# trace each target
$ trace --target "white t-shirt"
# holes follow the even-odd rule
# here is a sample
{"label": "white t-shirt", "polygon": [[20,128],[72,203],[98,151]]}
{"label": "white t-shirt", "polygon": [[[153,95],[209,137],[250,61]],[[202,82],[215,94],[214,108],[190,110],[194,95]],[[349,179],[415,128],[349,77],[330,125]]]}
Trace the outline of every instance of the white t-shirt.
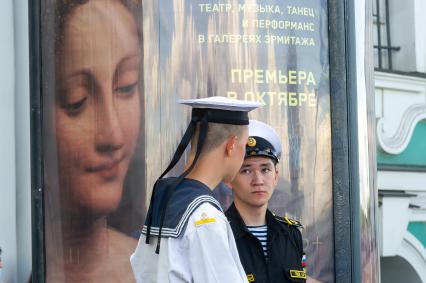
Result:
{"label": "white t-shirt", "polygon": [[155,253],[158,238],[153,235],[149,245],[145,243],[145,235],[141,236],[137,247],[130,260],[137,283],[161,283],[165,282],[176,283],[192,282],[199,283],[232,283],[247,282],[246,275],[240,261],[232,230],[224,214],[210,203],[202,203],[192,214],[189,219],[185,230],[180,238],[163,238],[161,242],[160,255]]}

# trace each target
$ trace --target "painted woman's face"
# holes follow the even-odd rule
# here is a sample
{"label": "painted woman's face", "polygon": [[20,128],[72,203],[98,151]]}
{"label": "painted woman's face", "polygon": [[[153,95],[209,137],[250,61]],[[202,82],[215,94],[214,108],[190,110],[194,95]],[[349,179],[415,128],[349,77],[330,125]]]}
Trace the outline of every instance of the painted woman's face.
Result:
{"label": "painted woman's face", "polygon": [[92,0],[75,8],[69,16],[64,29],[58,64],[58,89],[55,108],[57,141],[59,158],[59,169],[62,203],[68,213],[86,213],[96,216],[104,215],[117,207],[121,199],[123,184],[137,141],[140,119],[140,70],[141,56],[136,24],[133,17],[124,5],[119,0]]}

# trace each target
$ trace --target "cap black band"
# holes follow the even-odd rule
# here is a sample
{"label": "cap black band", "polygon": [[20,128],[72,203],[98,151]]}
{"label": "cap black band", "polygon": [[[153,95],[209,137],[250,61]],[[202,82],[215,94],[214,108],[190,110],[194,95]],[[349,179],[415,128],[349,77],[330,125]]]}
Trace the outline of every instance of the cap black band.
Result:
{"label": "cap black band", "polygon": [[[274,148],[271,143],[270,144],[267,140],[257,136],[252,136],[249,138],[249,142],[246,146],[246,151],[245,158],[249,157],[260,156],[268,157],[273,159],[277,161],[278,162],[279,161],[276,150]],[[254,140],[253,145],[250,144],[250,140]]]}
{"label": "cap black band", "polygon": [[249,121],[248,112],[238,111],[224,110],[205,108],[193,108],[192,111],[192,118],[195,122],[199,122],[204,116],[208,122],[215,123],[227,124],[238,125],[248,125]]}

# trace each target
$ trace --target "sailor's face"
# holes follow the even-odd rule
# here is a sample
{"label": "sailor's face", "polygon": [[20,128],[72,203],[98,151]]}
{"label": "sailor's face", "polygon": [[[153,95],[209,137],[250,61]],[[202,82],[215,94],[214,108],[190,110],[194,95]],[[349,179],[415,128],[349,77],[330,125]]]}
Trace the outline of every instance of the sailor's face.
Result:
{"label": "sailor's face", "polygon": [[118,1],[102,1],[92,0],[78,7],[70,14],[64,29],[64,37],[60,51],[58,68],[59,72],[58,82],[60,86],[57,94],[55,108],[61,194],[66,211],[73,213],[80,212],[87,212],[94,215],[104,215],[117,207],[121,198],[124,180],[137,142],[140,118],[139,69],[141,57],[136,24],[130,12]]}
{"label": "sailor's face", "polygon": [[267,206],[269,199],[270,199],[278,181],[278,171],[272,160],[267,157],[250,157],[245,159],[241,167],[233,181],[230,183],[234,194],[234,201],[249,207],[260,207]]}

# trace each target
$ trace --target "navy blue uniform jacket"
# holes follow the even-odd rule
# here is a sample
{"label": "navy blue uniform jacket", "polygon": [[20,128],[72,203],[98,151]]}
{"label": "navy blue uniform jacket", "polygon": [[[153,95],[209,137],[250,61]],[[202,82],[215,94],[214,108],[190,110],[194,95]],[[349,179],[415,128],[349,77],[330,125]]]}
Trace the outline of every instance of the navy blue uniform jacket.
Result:
{"label": "navy blue uniform jacket", "polygon": [[307,282],[304,278],[306,275],[302,267],[302,260],[303,252],[302,237],[297,225],[287,223],[283,218],[275,216],[268,210],[266,214],[266,220],[268,232],[267,239],[267,249],[268,257],[265,258],[261,244],[259,240],[249,232],[234,204],[233,203],[225,213],[232,229],[236,242],[240,259],[246,273],[249,282],[273,283],[296,282]]}

